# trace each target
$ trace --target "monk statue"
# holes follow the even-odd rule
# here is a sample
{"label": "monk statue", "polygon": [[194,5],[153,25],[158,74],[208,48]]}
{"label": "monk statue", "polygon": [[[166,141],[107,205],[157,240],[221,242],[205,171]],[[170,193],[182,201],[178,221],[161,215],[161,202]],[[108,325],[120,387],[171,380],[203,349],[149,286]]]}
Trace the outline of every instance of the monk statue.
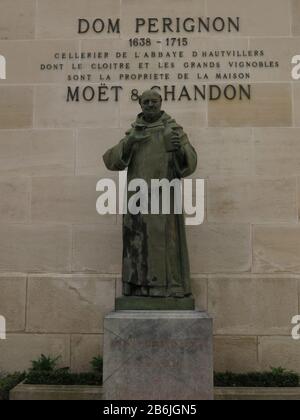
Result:
{"label": "monk statue", "polygon": [[[124,296],[163,298],[185,298],[191,296],[190,273],[184,214],[170,211],[171,215],[161,212],[154,214],[149,213],[127,214],[123,215],[123,267],[122,271],[123,291]],[[182,127],[162,109],[162,97],[158,91],[151,90],[143,93],[139,100],[142,110],[120,143],[108,150],[103,157],[106,167],[113,171],[122,171],[127,169],[127,183],[135,179],[143,179],[149,186],[149,195],[151,195],[151,180],[155,179],[171,181],[189,176],[195,171],[197,164],[197,155]]]}

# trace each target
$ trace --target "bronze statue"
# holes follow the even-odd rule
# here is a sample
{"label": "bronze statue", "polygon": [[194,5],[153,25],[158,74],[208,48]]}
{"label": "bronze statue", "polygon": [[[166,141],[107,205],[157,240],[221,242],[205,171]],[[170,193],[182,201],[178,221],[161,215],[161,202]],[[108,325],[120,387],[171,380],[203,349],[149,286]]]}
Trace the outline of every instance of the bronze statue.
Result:
{"label": "bronze statue", "polygon": [[[189,262],[184,219],[184,214],[175,214],[171,210],[171,214],[124,214],[123,219],[123,266],[122,275],[124,296],[155,297],[167,297],[182,298],[191,296]],[[162,98],[156,90],[145,91],[140,98],[140,104],[143,112],[137,116],[136,121],[126,133],[126,137],[117,145],[107,151],[103,157],[106,167],[113,171],[121,171],[128,168],[128,183],[134,179],[144,179],[149,186],[152,179],[166,179],[170,181],[187,177],[195,171],[197,164],[197,156],[181,126],[162,110]]]}

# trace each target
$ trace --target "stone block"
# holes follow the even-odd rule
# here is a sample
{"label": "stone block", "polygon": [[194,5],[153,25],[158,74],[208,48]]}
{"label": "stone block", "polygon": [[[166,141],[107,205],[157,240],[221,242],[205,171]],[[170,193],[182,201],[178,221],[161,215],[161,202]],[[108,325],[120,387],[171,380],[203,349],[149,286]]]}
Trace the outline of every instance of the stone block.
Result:
{"label": "stone block", "polygon": [[199,129],[187,128],[186,131],[189,136],[190,141],[197,151],[198,157],[198,163],[197,170],[195,175],[200,178],[222,177],[241,176],[249,176],[253,175],[253,148],[251,128],[207,128]]}
{"label": "stone block", "polygon": [[69,386],[59,385],[28,385],[21,383],[10,392],[10,400],[33,401],[31,400],[42,401],[98,401],[103,399],[103,388],[100,386],[90,386],[82,385],[84,386],[73,385]]}
{"label": "stone block", "polygon": [[221,2],[218,0],[209,0],[207,3],[207,8],[206,12],[208,16],[239,16],[241,22],[239,35],[246,36],[290,36],[291,32],[290,11],[290,3],[285,0],[254,0],[250,2],[247,0],[224,0]]}
{"label": "stone block", "polygon": [[0,245],[0,271],[11,272],[66,272],[70,271],[71,259],[71,229],[66,226],[18,225],[0,224],[0,231],[1,240]]}
{"label": "stone block", "polygon": [[291,319],[298,311],[298,280],[293,278],[262,276],[218,276],[209,279],[208,292],[208,310],[214,319],[215,335],[271,335],[290,334],[291,330]]}
{"label": "stone block", "polygon": [[1,355],[0,362],[0,371],[5,372],[9,372],[24,371],[31,367],[31,361],[39,358],[43,354],[53,357],[61,356],[58,362],[58,367],[63,367],[70,366],[70,336],[61,334],[57,335],[53,334],[8,334],[7,339],[5,340],[0,340],[0,351]]}
{"label": "stone block", "polygon": [[35,26],[35,14],[36,0],[1,0],[0,3],[1,10],[0,23],[0,39],[4,40],[15,39],[30,39],[34,38]]}
{"label": "stone block", "polygon": [[16,84],[67,83],[69,74],[80,76],[79,70],[72,69],[72,64],[77,64],[78,60],[59,59],[55,58],[56,54],[62,55],[62,53],[69,52],[74,55],[79,52],[79,41],[69,40],[51,41],[41,40],[34,40],[30,41],[6,41],[0,42],[0,48],[1,54],[5,56],[7,65],[6,74],[6,80],[1,80],[1,84]]}
{"label": "stone block", "polygon": [[110,179],[116,175],[106,168],[102,158],[104,153],[110,148],[119,143],[120,140],[125,137],[125,129],[80,129],[78,133],[77,146],[77,156],[76,171],[77,175],[95,175],[99,178],[108,178]]}
{"label": "stone block", "polygon": [[293,83],[293,98],[294,120],[294,124],[296,127],[300,127],[300,85],[297,83]]}
{"label": "stone block", "polygon": [[296,128],[255,128],[254,133],[255,175],[262,177],[278,177],[278,175],[287,177],[290,176],[300,175],[300,162],[299,158],[300,150],[300,145],[299,141],[300,135],[300,129]]}
{"label": "stone block", "polygon": [[195,309],[201,311],[207,311],[207,298],[208,280],[206,276],[195,276],[191,278],[191,283],[192,293],[195,300]]}
{"label": "stone block", "polygon": [[[276,38],[276,42],[274,42],[274,38],[256,38],[250,38],[250,50],[256,50],[264,52],[263,56],[254,58],[251,61],[267,62],[269,67],[263,68],[259,66],[250,70],[252,82],[291,82],[291,58],[297,54],[299,42],[297,38]],[[272,9],[272,18],[273,14],[274,9]],[[288,15],[286,11],[284,15]],[[278,63],[278,68],[276,65]]]}
{"label": "stone block", "polygon": [[103,356],[103,335],[97,335],[85,334],[81,335],[79,334],[75,334],[71,336],[71,366],[72,372],[91,372],[91,365],[90,363],[94,357]]}
{"label": "stone block", "polygon": [[285,401],[293,401],[300,400],[300,396],[299,387],[293,388],[270,388],[254,387],[250,388],[244,387],[239,388],[237,387],[227,387],[223,388],[215,388],[215,400],[220,401]]}
{"label": "stone block", "polygon": [[29,178],[17,177],[6,177],[4,178],[0,178],[0,217],[2,223],[24,223],[28,221],[29,215],[29,204],[30,182]]}
{"label": "stone block", "polygon": [[105,318],[104,335],[104,391],[106,400],[213,400],[213,372],[212,349],[212,320],[204,313],[192,311],[121,311],[110,314]]}
{"label": "stone block", "polygon": [[[25,316],[26,294],[26,275],[12,275],[10,276],[0,276],[0,288],[1,292],[0,297],[0,314],[5,317],[6,321],[6,327],[7,333],[13,332],[24,331],[25,329]],[[1,349],[1,343],[0,346]]]}
{"label": "stone block", "polygon": [[108,215],[102,216],[97,213],[96,206],[97,197],[101,194],[96,191],[98,178],[94,176],[78,176],[76,177],[50,177],[34,178],[32,182],[32,220],[36,222],[75,223],[107,223],[116,224],[115,215]]}
{"label": "stone block", "polygon": [[0,129],[12,129],[31,128],[33,120],[33,88],[26,86],[0,86]]}
{"label": "stone block", "polygon": [[206,223],[193,229],[188,228],[187,233],[191,270],[192,273],[246,272],[250,270],[251,262],[251,256],[250,227],[244,224],[230,224],[226,225],[218,224],[210,224]]}
{"label": "stone block", "polygon": [[103,318],[107,314],[114,308],[115,288],[115,280],[99,277],[90,277],[77,275],[71,276],[57,275],[55,276],[29,277],[28,294],[27,326],[26,330],[30,332],[49,333],[78,333],[99,334],[103,332]]}
{"label": "stone block", "polygon": [[300,268],[299,256],[300,248],[300,228],[296,225],[290,225],[276,226],[258,226],[254,227],[253,236],[253,270],[257,273],[268,273],[281,272],[300,273]]}
{"label": "stone block", "polygon": [[300,191],[300,187],[299,182],[300,178],[298,178],[297,181],[298,181],[297,184],[298,189],[297,193],[297,197],[298,211],[298,221],[300,217],[300,208],[299,203]]}
{"label": "stone block", "polygon": [[244,373],[258,371],[259,369],[258,358],[257,337],[227,336],[216,336],[214,339],[214,368],[215,372],[225,372]]}
{"label": "stone block", "polygon": [[75,148],[73,134],[72,130],[0,130],[0,176],[13,175],[28,176],[73,175],[75,171],[74,168],[75,164],[74,153]]}
{"label": "stone block", "polygon": [[300,4],[299,0],[291,0],[292,10],[291,14],[292,18],[292,34],[295,36],[299,36],[300,34]]}
{"label": "stone block", "polygon": [[[98,102],[99,96],[99,92],[98,85],[77,85],[70,83],[69,85],[45,86],[36,86],[35,118],[35,127],[40,128],[65,128],[92,127],[115,128],[119,126],[118,120],[119,118],[119,105],[115,100],[115,91],[108,90],[109,102]],[[86,88],[87,90],[84,101],[83,95]],[[1,122],[1,106],[0,108],[0,124]],[[76,95],[78,87],[78,99]],[[68,89],[70,88],[70,95]]]}
{"label": "stone block", "polygon": [[73,230],[74,234],[74,246],[73,271],[80,272],[111,274],[117,274],[122,272],[122,233],[121,226],[104,225],[84,225],[74,226]]}
{"label": "stone block", "polygon": [[300,373],[300,360],[299,345],[299,341],[293,340],[291,336],[283,337],[277,336],[272,337],[259,337],[258,345],[259,355],[259,359],[262,369],[269,370],[271,366],[276,367],[280,367]]}
{"label": "stone block", "polygon": [[282,127],[292,126],[292,94],[290,84],[278,83],[272,83],[262,84],[251,84],[251,101],[244,97],[241,101],[237,98],[231,101],[221,97],[218,101],[209,101],[208,106],[208,126],[217,127]]}
{"label": "stone block", "polygon": [[38,38],[56,39],[81,38],[93,38],[101,36],[110,37],[119,37],[119,34],[107,34],[107,30],[101,34],[97,34],[93,32],[89,32],[86,34],[78,34],[78,19],[82,17],[91,21],[97,18],[101,18],[106,22],[109,17],[114,21],[120,17],[120,0],[101,0],[101,3],[97,0],[87,0],[83,2],[80,0],[67,0],[63,2],[59,0],[38,0],[37,6],[37,24],[36,29]]}
{"label": "stone block", "polygon": [[120,275],[117,275],[116,280],[116,298],[122,297],[123,296],[123,292],[122,277],[121,272]]}
{"label": "stone block", "polygon": [[297,187],[296,178],[270,179],[265,179],[250,177],[237,177],[233,178],[212,178],[207,181],[207,220],[210,222],[245,223],[249,222],[253,223],[298,222],[297,212],[296,193]]}

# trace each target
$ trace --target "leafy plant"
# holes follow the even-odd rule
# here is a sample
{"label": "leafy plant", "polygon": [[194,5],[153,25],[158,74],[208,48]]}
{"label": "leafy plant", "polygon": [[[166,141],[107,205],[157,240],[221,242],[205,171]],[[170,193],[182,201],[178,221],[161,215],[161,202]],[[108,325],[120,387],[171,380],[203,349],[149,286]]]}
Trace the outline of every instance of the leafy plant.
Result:
{"label": "leafy plant", "polygon": [[95,356],[90,363],[91,366],[93,371],[94,372],[102,374],[103,370],[103,360],[102,356]]}
{"label": "leafy plant", "polygon": [[17,373],[6,375],[2,374],[0,378],[0,400],[8,400],[9,398],[9,392],[16,386],[25,379],[26,375],[26,373],[25,372],[21,373]]}
{"label": "leafy plant", "polygon": [[61,356],[56,357],[46,356],[43,354],[36,360],[31,361],[32,366],[30,370],[31,371],[35,371],[52,372],[56,369],[57,363]]}
{"label": "leafy plant", "polygon": [[271,366],[270,368],[273,375],[279,375],[277,376],[288,374],[294,373],[295,372],[288,371],[288,370],[281,367],[277,367],[277,368]]}
{"label": "leafy plant", "polygon": [[263,372],[253,372],[242,374],[238,374],[230,372],[220,373],[215,373],[215,386],[220,387],[298,387],[300,378],[298,374],[294,372],[286,370],[280,367],[276,368],[272,367],[271,371]]}
{"label": "leafy plant", "polygon": [[32,371],[28,373],[25,383],[33,385],[86,385],[95,386],[102,385],[102,375],[94,373],[70,373],[68,370],[62,369],[52,372]]}
{"label": "leafy plant", "polygon": [[40,385],[102,385],[102,372],[103,362],[101,356],[94,357],[90,364],[93,368],[94,372],[82,373],[71,373],[69,367],[57,369],[57,363],[60,357],[46,357],[45,355],[41,355],[39,359],[35,361],[32,361],[32,367],[27,374],[25,384]]}

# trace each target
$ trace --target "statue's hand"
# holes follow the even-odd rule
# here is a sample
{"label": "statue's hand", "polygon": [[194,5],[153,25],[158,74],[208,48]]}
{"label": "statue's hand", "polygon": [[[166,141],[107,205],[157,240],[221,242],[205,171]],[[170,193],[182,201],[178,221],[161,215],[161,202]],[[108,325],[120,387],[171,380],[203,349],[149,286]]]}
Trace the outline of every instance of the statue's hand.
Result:
{"label": "statue's hand", "polygon": [[172,137],[170,141],[172,145],[173,146],[175,151],[179,150],[181,146],[181,142],[179,136],[179,134],[178,133],[174,131],[172,134]]}
{"label": "statue's hand", "polygon": [[150,138],[150,134],[145,133],[145,131],[143,130],[139,130],[133,129],[130,133],[127,138],[127,140],[124,146],[124,151],[126,156],[129,156],[134,145],[139,143],[140,142],[148,140]]}
{"label": "statue's hand", "polygon": [[184,149],[181,142],[179,133],[174,131],[172,137],[170,141],[171,141],[172,146],[174,149],[175,153],[179,156],[183,158],[185,154]]}
{"label": "statue's hand", "polygon": [[141,130],[133,129],[129,135],[128,138],[128,142],[132,145],[133,145],[142,141],[148,140],[150,138],[150,134],[146,132],[144,131],[146,130]]}

